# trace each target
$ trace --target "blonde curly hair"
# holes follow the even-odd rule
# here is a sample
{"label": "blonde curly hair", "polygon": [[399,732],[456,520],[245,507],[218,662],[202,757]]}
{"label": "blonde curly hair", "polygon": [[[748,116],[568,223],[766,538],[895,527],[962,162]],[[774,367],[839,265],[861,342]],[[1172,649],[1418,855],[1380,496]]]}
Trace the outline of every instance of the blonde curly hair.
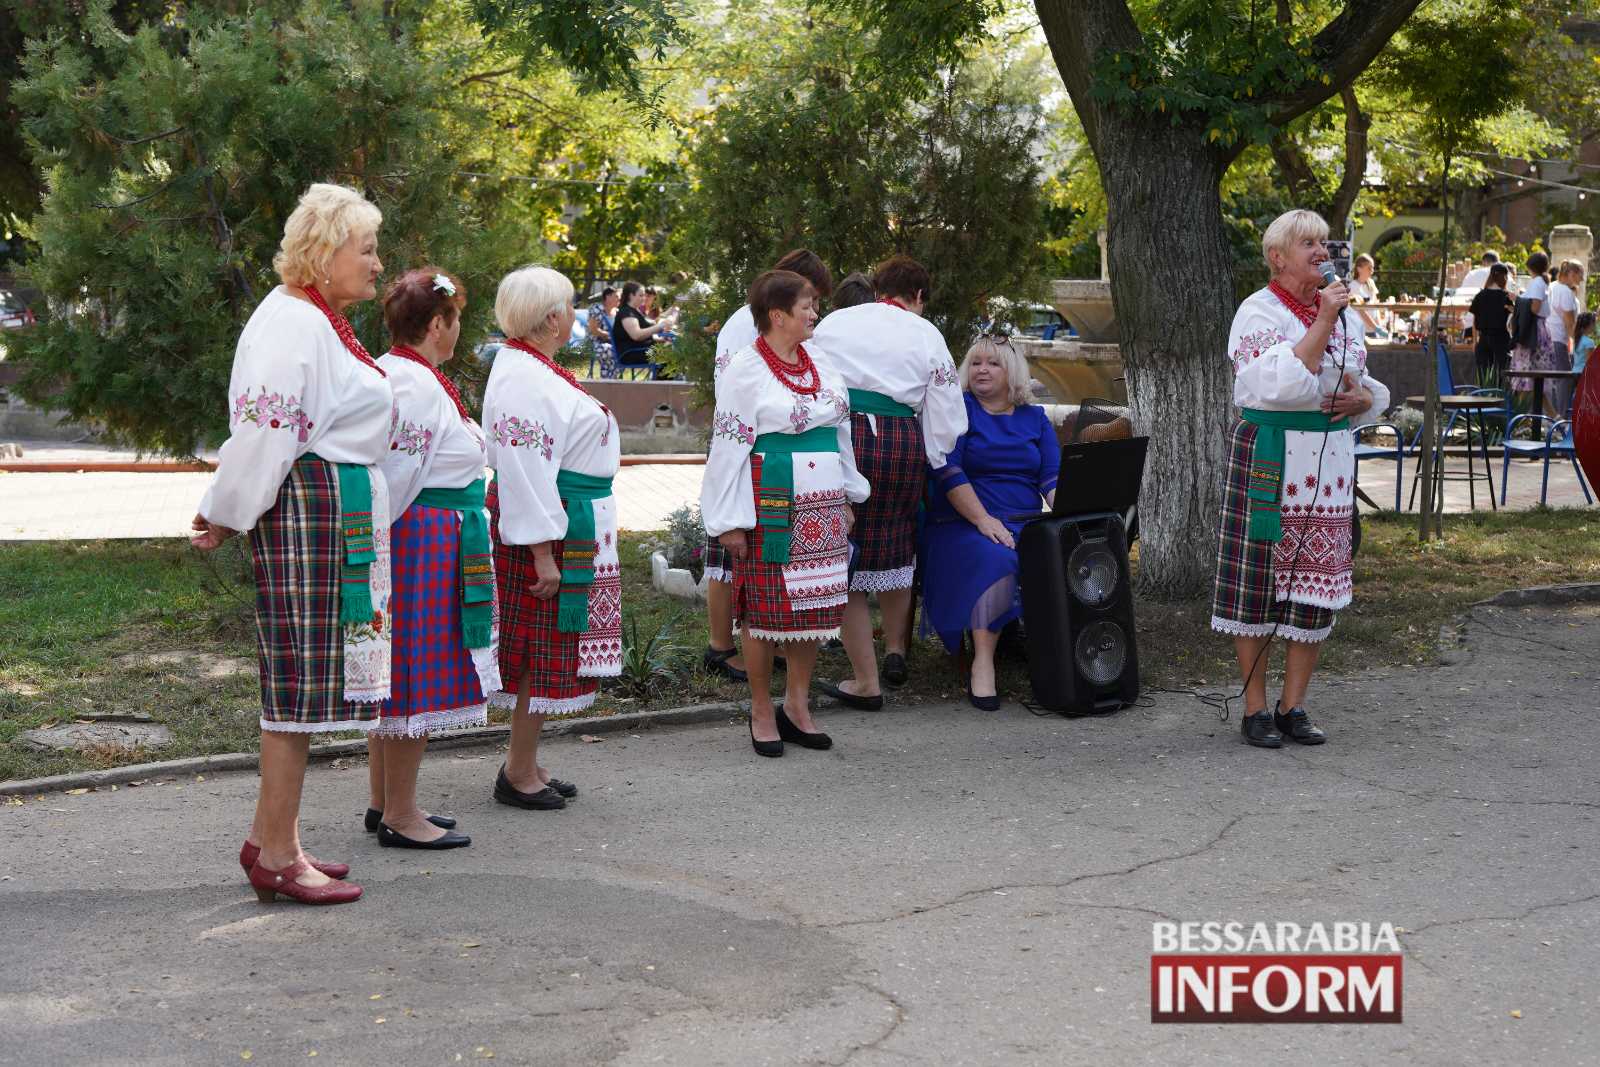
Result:
{"label": "blonde curly hair", "polygon": [[334,254],[351,236],[375,234],[383,221],[379,209],[355,190],[337,184],[315,183],[304,193],[286,222],[280,247],[273,260],[274,269],[285,284],[297,286],[313,284],[326,277]]}

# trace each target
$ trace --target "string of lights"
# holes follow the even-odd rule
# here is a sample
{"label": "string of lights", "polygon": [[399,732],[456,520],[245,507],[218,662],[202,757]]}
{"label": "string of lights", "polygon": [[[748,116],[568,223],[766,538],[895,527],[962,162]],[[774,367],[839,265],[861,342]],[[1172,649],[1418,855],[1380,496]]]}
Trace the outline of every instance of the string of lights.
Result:
{"label": "string of lights", "polygon": [[[634,185],[641,178],[612,178],[606,177],[585,179],[573,178],[555,178],[540,176],[499,174],[484,172],[455,171],[456,176],[469,178],[474,182],[484,179],[527,183],[532,189],[541,185],[554,186],[589,186],[598,190],[604,187]],[[644,184],[655,184],[658,192],[664,192],[668,186],[686,188],[691,184],[686,181],[671,181],[643,179]]]}

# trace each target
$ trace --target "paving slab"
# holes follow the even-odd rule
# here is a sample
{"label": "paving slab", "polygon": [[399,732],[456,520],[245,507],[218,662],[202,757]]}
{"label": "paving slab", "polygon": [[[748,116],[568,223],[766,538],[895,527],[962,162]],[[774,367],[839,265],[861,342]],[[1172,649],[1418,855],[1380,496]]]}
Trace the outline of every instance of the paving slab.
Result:
{"label": "paving slab", "polygon": [[[383,1065],[493,1061],[518,1064],[1127,1064],[1595,1063],[1600,1041],[1600,892],[1593,873],[1600,850],[1600,743],[1587,725],[1597,704],[1600,605],[1475,608],[1451,665],[1317,679],[1309,703],[1333,739],[1324,747],[1256,751],[1197,699],[1165,693],[1109,719],[1038,718],[1013,702],[993,715],[954,705],[819,713],[836,749],[758,760],[740,721],[548,743],[546,765],[584,790],[568,811],[530,814],[491,803],[496,752],[438,752],[423,765],[421,794],[433,810],[457,814],[474,845],[443,855],[385,850],[360,829],[367,777],[360,763],[314,767],[307,776],[303,833],[318,855],[349,861],[368,895],[355,905],[323,909],[257,903],[233,860],[254,803],[254,776],[227,773],[0,806],[0,1064],[322,1063]],[[1392,1026],[1161,1026],[1148,1021],[1153,920],[1386,921],[1404,929],[1404,1023]]]}

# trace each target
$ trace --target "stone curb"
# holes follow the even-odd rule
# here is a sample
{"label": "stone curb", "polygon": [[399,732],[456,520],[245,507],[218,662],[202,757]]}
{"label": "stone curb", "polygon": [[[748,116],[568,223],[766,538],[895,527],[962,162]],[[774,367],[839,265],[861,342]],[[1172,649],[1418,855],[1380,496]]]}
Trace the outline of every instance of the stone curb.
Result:
{"label": "stone curb", "polygon": [[1600,583],[1573,583],[1567,584],[1508,590],[1473,604],[1471,608],[1486,607],[1512,607],[1550,605],[1559,605],[1600,601]]}
{"label": "stone curb", "polygon": [[[92,788],[155,778],[174,777],[209,772],[257,770],[259,756],[255,753],[225,753],[0,783],[0,795],[32,795],[82,788]],[[746,706],[740,701],[602,716],[573,718],[547,723],[543,734],[548,737],[581,734],[599,735],[666,726],[715,722],[744,712]],[[430,749],[475,747],[503,742],[509,735],[509,726],[492,725],[452,732],[430,740]],[[366,739],[348,739],[311,747],[310,760],[325,761],[366,752]]]}

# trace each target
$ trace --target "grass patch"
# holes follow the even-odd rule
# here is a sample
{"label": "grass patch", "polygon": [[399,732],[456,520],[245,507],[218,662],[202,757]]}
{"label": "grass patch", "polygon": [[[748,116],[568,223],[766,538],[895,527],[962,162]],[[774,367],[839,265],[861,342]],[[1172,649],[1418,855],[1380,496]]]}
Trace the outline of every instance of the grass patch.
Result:
{"label": "grass patch", "polygon": [[[252,750],[258,745],[258,684],[253,670],[233,675],[195,667],[228,656],[254,664],[253,594],[243,542],[236,540],[208,559],[177,540],[0,544],[0,781],[157,758]],[[1324,653],[1325,670],[1433,663],[1439,627],[1469,604],[1507,588],[1600,580],[1600,512],[1539,509],[1524,512],[1447,517],[1444,539],[1418,547],[1413,516],[1367,515],[1357,567],[1355,604],[1343,613]],[[644,640],[665,627],[668,649],[656,656],[673,670],[637,686],[607,685],[593,711],[596,715],[745,697],[744,687],[720,683],[696,669],[708,636],[701,608],[657,593],[650,585],[649,535],[625,534],[621,546],[626,624]],[[1139,652],[1145,686],[1229,685],[1234,673],[1230,641],[1208,631],[1209,601],[1138,602]],[[144,714],[172,729],[175,743],[156,754],[113,749],[87,754],[35,754],[11,742],[21,730],[104,711]],[[934,639],[917,642],[911,652],[911,683],[897,698],[908,701],[958,698],[965,688],[955,663]],[[1013,657],[1001,663],[1002,691],[1013,697],[1028,695],[1026,665]],[[821,677],[838,678],[849,672],[842,653],[827,653],[818,665]],[[162,652],[183,654],[160,663]]]}

